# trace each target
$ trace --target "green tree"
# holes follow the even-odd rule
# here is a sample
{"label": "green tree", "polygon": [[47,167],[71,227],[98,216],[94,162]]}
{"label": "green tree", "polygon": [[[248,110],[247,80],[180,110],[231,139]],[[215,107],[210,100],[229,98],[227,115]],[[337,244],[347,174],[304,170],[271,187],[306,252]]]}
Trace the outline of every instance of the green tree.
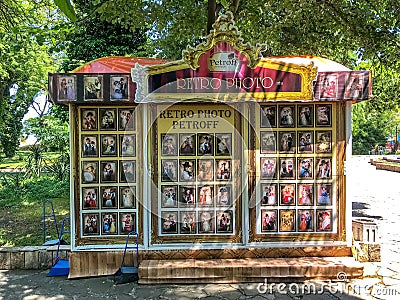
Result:
{"label": "green tree", "polygon": [[[51,61],[45,47],[38,44],[35,40],[31,39],[28,32],[23,32],[21,27],[21,32],[18,34],[9,34],[5,32],[0,32],[0,75],[1,79],[0,88],[0,118],[2,121],[0,124],[0,141],[3,152],[5,156],[10,157],[14,155],[19,143],[19,138],[22,127],[21,121],[34,97],[38,92],[46,88],[47,73],[52,70],[51,65]],[[18,84],[18,90],[15,96],[10,96],[9,88],[14,84]]]}
{"label": "green tree", "polygon": [[[394,12],[399,10],[399,2],[386,0],[377,2],[365,0],[356,1],[346,0],[317,0],[307,1],[303,0],[263,1],[249,0],[245,1],[229,0],[187,1],[189,0],[169,1],[108,0],[104,1],[98,0],[98,11],[103,19],[132,28],[149,28],[148,33],[153,42],[153,47],[160,50],[161,55],[170,58],[180,58],[181,51],[188,45],[197,44],[207,33],[207,25],[214,21],[215,15],[230,9],[234,13],[237,25],[246,40],[253,44],[262,42],[268,45],[267,55],[297,55],[301,54],[322,55],[349,65],[357,63],[349,60],[348,51],[358,51],[359,59],[370,59],[397,62],[399,50],[398,27],[399,15]],[[122,8],[127,8],[124,13]]]}
{"label": "green tree", "polygon": [[142,27],[130,28],[107,21],[101,20],[99,15],[96,11],[95,1],[77,0],[75,3],[77,14],[77,21],[74,26],[66,37],[66,58],[62,64],[62,70],[66,71],[70,71],[88,62],[102,57],[111,56],[148,56],[145,49],[148,39]]}
{"label": "green tree", "polygon": [[127,28],[140,29],[147,28],[147,34],[151,41],[148,47],[156,50],[159,56],[180,60],[182,50],[188,46],[196,46],[211,29],[211,25],[219,13],[229,10],[233,12],[237,25],[245,40],[252,44],[264,43],[268,46],[264,54],[269,56],[292,55],[313,55],[326,57],[339,62],[353,69],[364,68],[373,69],[374,91],[375,98],[366,106],[357,104],[357,112],[354,119],[355,133],[355,151],[365,151],[363,133],[368,132],[368,138],[375,136],[377,140],[368,142],[382,142],[381,132],[384,127],[380,127],[382,117],[379,112],[385,111],[386,124],[393,123],[394,116],[398,113],[400,86],[400,64],[398,60],[400,53],[400,2],[388,0],[377,1],[361,0],[306,0],[259,1],[253,0],[204,0],[196,1],[182,0],[176,1],[96,0],[96,10],[101,18],[115,24],[119,24]]}
{"label": "green tree", "polygon": [[393,119],[391,111],[375,110],[373,102],[363,102],[354,105],[352,110],[353,114],[353,125],[352,129],[353,137],[353,154],[367,154],[376,146],[385,146],[387,139],[392,133],[393,123]]}
{"label": "green tree", "polygon": [[[69,171],[69,125],[67,120],[63,120],[63,117],[60,118],[58,110],[51,109],[48,113],[29,119],[24,122],[24,128],[23,132],[27,135],[34,135],[37,140],[37,143],[29,148],[30,152],[27,159],[25,167],[27,177],[40,177],[43,170],[46,171],[60,180],[63,180],[67,178]],[[55,151],[59,153],[57,156],[52,159],[45,159],[44,152],[48,151]],[[56,106],[51,107],[56,109]]]}
{"label": "green tree", "polygon": [[[0,153],[8,157],[13,156],[19,144],[19,140],[22,127],[21,121],[35,97],[35,96],[47,90],[47,82],[48,72],[55,72],[57,61],[53,58],[54,51],[60,51],[62,45],[56,37],[61,41],[67,29],[65,20],[59,16],[51,0],[30,1],[18,0],[0,1],[0,20],[5,20],[0,27],[0,117],[2,121],[0,125]],[[10,95],[10,86],[18,87],[16,94]],[[9,9],[6,16],[4,9]]]}
{"label": "green tree", "polygon": [[23,130],[24,134],[29,135],[34,135],[36,139],[40,142],[41,147],[48,151],[58,151],[63,152],[68,151],[69,147],[69,125],[67,122],[63,122],[58,118],[57,118],[51,113],[50,113],[40,117],[31,118],[25,121]]}

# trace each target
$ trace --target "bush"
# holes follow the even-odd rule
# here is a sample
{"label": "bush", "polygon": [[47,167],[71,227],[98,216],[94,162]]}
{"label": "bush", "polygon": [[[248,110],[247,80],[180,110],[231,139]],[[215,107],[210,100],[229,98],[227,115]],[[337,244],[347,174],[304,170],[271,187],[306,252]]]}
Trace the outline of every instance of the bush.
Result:
{"label": "bush", "polygon": [[0,189],[0,208],[5,207],[27,206],[40,203],[45,199],[62,198],[69,198],[69,180],[60,181],[53,177],[47,176],[41,176],[43,177],[26,179],[21,183],[19,189],[11,185],[2,186]]}

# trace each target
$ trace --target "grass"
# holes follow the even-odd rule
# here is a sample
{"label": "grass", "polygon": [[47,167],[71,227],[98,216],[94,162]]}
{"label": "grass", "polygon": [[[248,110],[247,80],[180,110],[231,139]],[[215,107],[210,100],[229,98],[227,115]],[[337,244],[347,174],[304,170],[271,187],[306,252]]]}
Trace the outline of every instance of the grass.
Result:
{"label": "grass", "polygon": [[[6,168],[16,168],[21,167],[26,163],[23,161],[28,155],[30,151],[19,151],[16,156],[11,159],[3,159],[0,164],[0,247],[7,246],[36,246],[44,244],[43,231],[43,200],[48,199],[52,200],[57,221],[60,229],[63,218],[70,216],[69,181],[60,181],[48,174],[42,175],[38,178],[32,178],[26,179],[23,172],[8,172],[3,170]],[[46,220],[46,240],[58,238],[53,219],[48,217]],[[46,158],[58,157],[59,153],[46,153]],[[51,210],[49,204],[46,208],[46,214],[50,214]]]}
{"label": "grass", "polygon": [[[0,169],[5,169],[9,168],[11,169],[22,168],[25,166],[26,160],[28,156],[31,152],[29,151],[17,151],[16,155],[12,158],[0,157]],[[45,152],[44,154],[44,158],[47,159],[53,159],[60,155],[60,153],[58,152]]]}
{"label": "grass", "polygon": [[[28,205],[22,205],[12,209],[6,208],[0,208],[0,246],[33,246],[42,245],[44,241],[43,234],[43,212],[42,214],[43,207],[41,201],[37,201]],[[69,198],[54,198],[52,200],[58,225],[60,228],[62,219],[69,216]],[[46,240],[58,238],[52,219],[48,218],[46,221]]]}

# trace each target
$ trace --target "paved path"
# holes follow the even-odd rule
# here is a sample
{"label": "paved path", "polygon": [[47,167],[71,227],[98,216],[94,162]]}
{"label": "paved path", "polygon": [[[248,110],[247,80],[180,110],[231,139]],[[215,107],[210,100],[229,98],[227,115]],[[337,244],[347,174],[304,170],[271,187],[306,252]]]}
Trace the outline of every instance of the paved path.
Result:
{"label": "paved path", "polygon": [[378,226],[381,248],[381,257],[382,261],[378,263],[369,263],[365,265],[365,270],[366,278],[359,280],[355,280],[351,283],[362,286],[367,287],[368,293],[364,295],[364,299],[400,299],[400,173],[381,170],[376,170],[376,168],[368,163],[370,157],[356,156],[352,158],[349,181],[349,186],[347,187],[352,195],[353,217],[368,217],[376,219]]}
{"label": "paved path", "polygon": [[112,276],[69,280],[64,277],[46,277],[48,271],[21,270],[12,270],[10,271],[0,271],[0,299],[9,300],[47,300],[86,299],[90,300],[105,299],[177,299],[181,300],[198,299],[224,299],[228,300],[243,299],[275,299],[279,300],[300,299],[341,299],[350,300],[363,299],[357,294],[349,295],[341,292],[347,289],[337,289],[336,284],[330,287],[318,285],[307,296],[301,293],[303,287],[305,291],[312,288],[312,282],[299,287],[299,293],[296,293],[296,286],[281,288],[282,292],[278,292],[276,287],[257,283],[239,284],[212,284],[180,285],[140,285],[133,283],[115,285]]}
{"label": "paved path", "polygon": [[381,237],[381,250],[382,260],[386,262],[400,262],[400,173],[393,172],[382,170],[376,170],[375,167],[368,163],[369,157],[354,156],[352,160],[352,168],[354,172],[350,179],[350,184],[348,188],[351,190],[353,205],[353,217],[369,217],[376,218],[379,226],[378,230]]}
{"label": "paved path", "polygon": [[[207,284],[185,285],[140,285],[133,283],[115,285],[112,277],[100,277],[70,280],[63,277],[46,277],[48,271],[28,270],[0,270],[0,300],[21,299],[25,300],[104,299],[233,299],[334,299],[400,299],[400,255],[399,251],[400,237],[400,211],[399,207],[400,195],[400,173],[377,170],[368,164],[369,157],[354,157],[352,166],[354,174],[350,177],[351,184],[348,188],[353,192],[353,216],[360,216],[377,217],[382,239],[382,262],[366,264],[366,277],[361,280],[355,280],[346,284],[330,282],[323,282],[324,288],[317,282],[307,282],[299,286],[287,286],[278,291],[276,285],[273,289],[271,284],[256,283],[248,284]],[[312,292],[301,293],[302,289]],[[312,290],[315,283],[317,290]],[[300,292],[295,293],[298,287]]]}

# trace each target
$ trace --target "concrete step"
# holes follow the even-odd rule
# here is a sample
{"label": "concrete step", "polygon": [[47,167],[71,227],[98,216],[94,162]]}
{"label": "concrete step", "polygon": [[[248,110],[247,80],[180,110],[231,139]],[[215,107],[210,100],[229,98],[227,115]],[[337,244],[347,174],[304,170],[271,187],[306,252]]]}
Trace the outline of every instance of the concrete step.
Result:
{"label": "concrete step", "polygon": [[343,278],[354,278],[362,276],[363,272],[363,265],[351,257],[305,257],[300,258],[259,258],[237,259],[220,259],[198,260],[194,259],[178,260],[145,260],[140,263],[139,268],[139,283],[144,284],[181,283],[226,283],[249,282],[262,282],[266,279],[270,282],[297,282],[309,279],[316,279],[323,280]]}

